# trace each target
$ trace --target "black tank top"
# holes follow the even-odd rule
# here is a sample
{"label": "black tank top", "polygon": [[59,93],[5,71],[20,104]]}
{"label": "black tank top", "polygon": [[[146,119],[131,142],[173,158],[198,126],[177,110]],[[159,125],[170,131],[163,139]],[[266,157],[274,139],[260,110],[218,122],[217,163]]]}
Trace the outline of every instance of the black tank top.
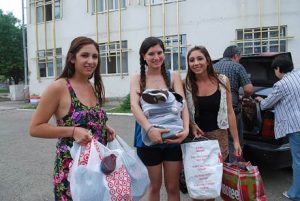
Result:
{"label": "black tank top", "polygon": [[197,97],[197,101],[195,109],[195,121],[196,123],[199,127],[201,129],[205,132],[213,131],[214,130],[219,129],[217,122],[218,110],[219,112],[220,105],[221,91],[217,89],[215,93],[209,96],[199,96]]}

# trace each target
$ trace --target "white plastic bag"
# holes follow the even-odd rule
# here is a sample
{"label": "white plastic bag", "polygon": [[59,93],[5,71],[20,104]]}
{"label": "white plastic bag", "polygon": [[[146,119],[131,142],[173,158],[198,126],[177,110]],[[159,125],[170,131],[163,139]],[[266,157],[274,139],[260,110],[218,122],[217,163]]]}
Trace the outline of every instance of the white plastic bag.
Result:
{"label": "white plastic bag", "polygon": [[147,190],[150,182],[147,169],[135,152],[121,137],[117,136],[116,137],[113,141],[112,141],[107,144],[108,148],[112,150],[122,150],[122,154],[121,157],[124,164],[130,176],[131,182],[131,189],[132,189],[131,193],[134,201],[138,201],[143,197]]}
{"label": "white plastic bag", "polygon": [[[73,163],[70,170],[69,177],[71,194],[74,201],[106,201],[118,199],[132,201],[131,192],[131,187],[130,178],[128,173],[123,164],[122,160],[120,156],[120,151],[115,150],[111,150],[106,147],[94,139],[86,146],[81,146],[74,142],[71,151],[71,155],[73,159]],[[100,166],[102,159],[111,154],[116,155],[116,167],[114,171],[110,174],[106,175],[102,172]]]}
{"label": "white plastic bag", "polygon": [[222,158],[219,146],[218,140],[205,140],[203,141],[197,141],[193,142],[185,143],[181,145],[183,156],[184,171],[188,192],[190,197],[196,199],[211,199],[220,196],[223,169]]}

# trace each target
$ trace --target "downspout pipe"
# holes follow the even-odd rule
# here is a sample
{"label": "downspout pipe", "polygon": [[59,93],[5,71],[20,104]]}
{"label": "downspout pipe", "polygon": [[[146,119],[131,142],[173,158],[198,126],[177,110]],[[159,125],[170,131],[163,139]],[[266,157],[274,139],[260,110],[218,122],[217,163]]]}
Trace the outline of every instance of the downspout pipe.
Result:
{"label": "downspout pipe", "polygon": [[26,40],[25,37],[26,37],[25,30],[25,24],[24,19],[25,21],[24,12],[25,7],[24,4],[24,0],[20,0],[22,1],[22,33],[23,49],[24,65],[24,80],[25,88],[28,84],[28,73],[27,56]]}

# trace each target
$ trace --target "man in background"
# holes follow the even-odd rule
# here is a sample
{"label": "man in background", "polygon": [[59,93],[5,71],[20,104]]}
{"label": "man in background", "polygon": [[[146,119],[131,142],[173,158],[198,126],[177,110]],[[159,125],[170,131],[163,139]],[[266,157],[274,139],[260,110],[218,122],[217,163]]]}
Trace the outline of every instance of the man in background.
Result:
{"label": "man in background", "polygon": [[[218,62],[214,66],[215,71],[222,74],[226,75],[230,81],[232,98],[232,102],[235,113],[239,137],[241,147],[243,147],[243,125],[241,111],[241,101],[240,103],[241,98],[238,92],[241,86],[243,90],[243,97],[250,97],[253,92],[253,86],[249,77],[244,67],[239,63],[241,56],[241,49],[235,45],[231,45],[226,48],[223,54],[223,58]],[[234,149],[231,137],[229,137],[229,159],[232,154]]]}

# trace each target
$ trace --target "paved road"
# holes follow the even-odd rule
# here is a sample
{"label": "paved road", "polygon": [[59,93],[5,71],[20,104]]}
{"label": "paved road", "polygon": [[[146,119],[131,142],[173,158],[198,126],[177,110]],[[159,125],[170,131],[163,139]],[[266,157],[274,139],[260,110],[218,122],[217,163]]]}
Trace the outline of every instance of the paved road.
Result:
{"label": "paved road", "polygon": [[[47,140],[43,139],[33,138],[29,136],[28,131],[29,121],[34,111],[16,110],[21,105],[17,103],[11,104],[0,103],[0,151],[1,155],[0,160],[0,201],[42,201],[53,200],[52,185],[52,172],[56,139],[50,139]],[[261,172],[265,183],[266,193],[269,201],[282,201],[286,200],[281,195],[282,191],[288,188],[291,181],[291,169],[275,170],[264,167],[260,167]],[[130,144],[132,144],[133,138],[133,117],[129,116],[121,116],[109,115],[109,124],[115,128],[118,134]],[[163,189],[161,201],[167,200],[166,195]],[[185,201],[189,200],[187,195],[182,195],[181,200]]]}

